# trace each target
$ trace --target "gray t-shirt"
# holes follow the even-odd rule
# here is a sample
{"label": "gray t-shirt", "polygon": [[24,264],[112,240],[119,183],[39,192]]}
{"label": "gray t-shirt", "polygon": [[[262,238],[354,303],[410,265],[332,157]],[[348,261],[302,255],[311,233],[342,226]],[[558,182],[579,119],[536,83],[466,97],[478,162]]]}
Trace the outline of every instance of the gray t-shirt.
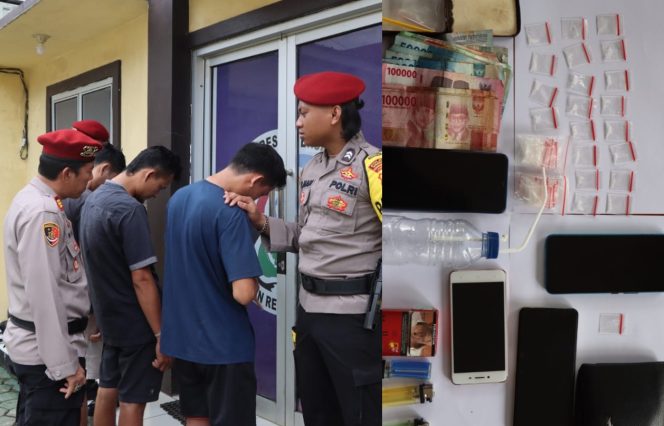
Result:
{"label": "gray t-shirt", "polygon": [[107,181],[91,194],[86,200],[81,213],[80,231],[81,245],[86,272],[88,276],[90,294],[95,315],[105,343],[114,346],[131,346],[153,342],[155,338],[139,304],[132,281],[131,272],[151,265],[157,262],[151,240],[147,214],[144,206],[127,192],[122,186],[111,181]]}
{"label": "gray t-shirt", "polygon": [[83,204],[87,198],[91,193],[90,189],[86,189],[79,198],[67,198],[63,200],[62,199],[66,216],[71,221],[72,225],[73,231],[76,241],[80,242],[79,227],[81,213]]}

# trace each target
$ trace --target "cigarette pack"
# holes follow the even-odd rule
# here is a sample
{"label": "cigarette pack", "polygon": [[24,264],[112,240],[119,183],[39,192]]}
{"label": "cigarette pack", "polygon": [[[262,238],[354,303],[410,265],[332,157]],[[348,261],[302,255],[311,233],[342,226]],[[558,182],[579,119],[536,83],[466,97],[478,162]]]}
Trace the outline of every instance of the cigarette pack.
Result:
{"label": "cigarette pack", "polygon": [[435,355],[437,343],[438,314],[437,310],[427,309],[384,309],[382,313],[382,356],[405,356],[428,357]]}

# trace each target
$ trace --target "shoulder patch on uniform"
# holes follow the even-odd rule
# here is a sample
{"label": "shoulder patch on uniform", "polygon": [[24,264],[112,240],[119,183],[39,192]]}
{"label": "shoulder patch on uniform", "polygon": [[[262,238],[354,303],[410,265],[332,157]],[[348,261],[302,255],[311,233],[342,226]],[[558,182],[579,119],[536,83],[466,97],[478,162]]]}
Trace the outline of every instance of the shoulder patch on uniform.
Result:
{"label": "shoulder patch on uniform", "polygon": [[350,162],[354,159],[356,152],[355,154],[355,149],[351,148],[348,148],[345,152],[342,157],[342,161],[346,162]]}
{"label": "shoulder patch on uniform", "polygon": [[58,208],[62,211],[64,211],[64,205],[62,199],[58,196],[54,196],[55,201]]}
{"label": "shoulder patch on uniform", "polygon": [[352,180],[357,178],[358,176],[353,170],[352,166],[350,166],[340,170],[340,176],[345,180]]}
{"label": "shoulder patch on uniform", "polygon": [[365,158],[363,163],[367,178],[369,187],[369,193],[372,204],[378,218],[382,223],[382,151],[377,152]]}
{"label": "shoulder patch on uniform", "polygon": [[60,229],[58,225],[52,222],[48,222],[43,224],[43,230],[45,238],[47,243],[50,247],[54,247],[58,244],[60,236]]}
{"label": "shoulder patch on uniform", "polygon": [[382,157],[381,153],[377,153],[367,158],[367,165],[368,169],[374,172],[379,174],[379,177],[382,182]]}

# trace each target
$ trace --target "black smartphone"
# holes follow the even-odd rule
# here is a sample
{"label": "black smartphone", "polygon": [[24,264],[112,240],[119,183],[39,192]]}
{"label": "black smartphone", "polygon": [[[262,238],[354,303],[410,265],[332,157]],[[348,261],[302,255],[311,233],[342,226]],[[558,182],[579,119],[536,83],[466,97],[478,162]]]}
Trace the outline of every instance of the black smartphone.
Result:
{"label": "black smartphone", "polygon": [[513,426],[573,426],[575,372],[578,314],[575,309],[529,308],[522,308],[519,315],[519,324],[517,350],[516,382]]}
{"label": "black smartphone", "polygon": [[383,147],[384,176],[383,187],[383,207],[389,209],[424,211],[494,213],[503,213],[506,207],[508,160],[504,154],[453,150],[413,148]]}
{"label": "black smartphone", "polygon": [[633,234],[569,235],[548,235],[545,244],[544,278],[547,291],[554,294],[569,293],[612,293],[664,291],[664,278],[659,271],[660,263],[664,258],[664,234]]}
{"label": "black smartphone", "polygon": [[581,365],[578,374],[576,387],[575,410],[575,426],[603,426],[608,425],[617,426],[621,425],[638,426],[662,426],[664,417],[664,362],[642,362],[638,363],[587,364]]}

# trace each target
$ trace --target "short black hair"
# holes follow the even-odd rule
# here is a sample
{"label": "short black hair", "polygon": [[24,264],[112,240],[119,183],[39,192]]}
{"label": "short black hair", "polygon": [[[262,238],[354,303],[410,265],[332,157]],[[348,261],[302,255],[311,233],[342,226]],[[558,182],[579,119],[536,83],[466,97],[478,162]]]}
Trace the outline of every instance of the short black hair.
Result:
{"label": "short black hair", "polygon": [[83,161],[79,160],[66,160],[58,158],[45,154],[41,154],[39,159],[38,172],[40,175],[51,181],[56,180],[61,171],[68,166],[77,175],[82,166],[90,162],[87,160]]}
{"label": "short black hair", "polygon": [[97,165],[105,162],[109,163],[112,171],[117,174],[121,173],[125,169],[126,165],[125,157],[121,150],[117,148],[109,142],[103,144],[103,148],[99,151],[96,154],[94,162],[96,166]]}
{"label": "short black hair", "polygon": [[341,105],[342,114],[341,112],[342,135],[345,141],[349,141],[351,139],[360,131],[362,122],[359,110],[364,107],[364,103],[361,99],[357,98]]}
{"label": "short black hair", "polygon": [[145,168],[155,168],[159,174],[172,175],[176,181],[179,178],[182,168],[180,162],[180,157],[167,148],[159,145],[147,148],[140,152],[130,163],[126,168],[127,175],[131,175]]}
{"label": "short black hair", "polygon": [[282,158],[275,149],[268,145],[257,143],[248,143],[241,148],[234,156],[230,163],[230,167],[237,172],[242,173],[247,173],[254,172],[263,175],[268,186],[280,188],[286,185],[286,172]]}

